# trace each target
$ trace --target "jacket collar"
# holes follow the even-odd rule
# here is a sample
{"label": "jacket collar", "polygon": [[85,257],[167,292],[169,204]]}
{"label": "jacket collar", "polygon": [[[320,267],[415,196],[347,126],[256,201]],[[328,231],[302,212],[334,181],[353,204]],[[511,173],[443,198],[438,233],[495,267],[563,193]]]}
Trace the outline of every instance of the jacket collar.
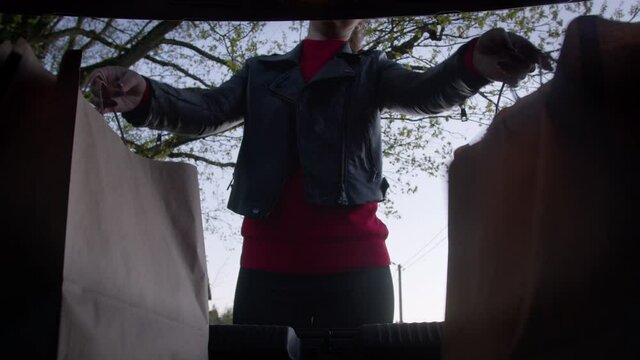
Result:
{"label": "jacket collar", "polygon": [[[303,45],[301,41],[300,43],[287,53],[261,57],[259,59],[264,62],[281,62],[286,63],[299,64],[299,62],[302,51]],[[334,58],[349,58],[354,59],[358,58],[358,54],[354,54],[348,42],[347,41],[340,51],[339,50]]]}
{"label": "jacket collar", "polygon": [[299,66],[299,62],[302,49],[302,43],[300,43],[290,51],[281,55],[274,55],[260,58],[260,62],[275,63],[290,65],[289,69],[275,79],[269,86],[270,90],[280,97],[292,102],[296,101],[304,87],[315,82],[334,78],[355,77],[355,70],[351,64],[359,60],[359,56],[353,53],[347,41],[343,47],[320,71],[315,77],[305,84]]}
{"label": "jacket collar", "polygon": [[261,62],[278,63],[278,62],[287,63],[298,64],[300,56],[302,52],[302,41],[291,50],[284,54],[279,54],[268,56],[261,57],[259,58]]}

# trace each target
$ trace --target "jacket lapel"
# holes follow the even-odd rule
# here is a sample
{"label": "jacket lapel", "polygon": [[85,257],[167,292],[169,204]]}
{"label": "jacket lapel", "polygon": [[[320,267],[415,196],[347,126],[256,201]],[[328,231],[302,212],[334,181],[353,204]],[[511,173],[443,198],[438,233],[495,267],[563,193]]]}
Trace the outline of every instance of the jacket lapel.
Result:
{"label": "jacket lapel", "polygon": [[278,63],[292,66],[280,75],[269,85],[269,89],[276,95],[290,102],[295,102],[306,85],[325,80],[344,77],[355,77],[355,71],[351,64],[358,59],[357,55],[353,54],[348,43],[324,66],[316,76],[306,84],[303,78],[299,66],[299,60],[302,49],[302,42],[286,54],[269,56],[259,60],[269,63]]}
{"label": "jacket lapel", "polygon": [[277,77],[269,86],[270,91],[271,91],[278,96],[290,102],[295,102],[301,93],[305,85],[299,66],[295,66]]}
{"label": "jacket lapel", "polygon": [[305,85],[304,80],[300,72],[299,66],[299,60],[302,50],[302,43],[300,43],[292,50],[284,54],[261,57],[259,61],[269,64],[277,65],[279,67],[290,67],[286,70],[273,81],[269,85],[269,90],[277,96],[287,101],[295,102]]}
{"label": "jacket lapel", "polygon": [[352,65],[353,61],[359,59],[358,55],[353,54],[351,48],[347,42],[342,49],[325,65],[315,77],[310,80],[309,84],[324,80],[345,77],[355,77],[355,71]]}

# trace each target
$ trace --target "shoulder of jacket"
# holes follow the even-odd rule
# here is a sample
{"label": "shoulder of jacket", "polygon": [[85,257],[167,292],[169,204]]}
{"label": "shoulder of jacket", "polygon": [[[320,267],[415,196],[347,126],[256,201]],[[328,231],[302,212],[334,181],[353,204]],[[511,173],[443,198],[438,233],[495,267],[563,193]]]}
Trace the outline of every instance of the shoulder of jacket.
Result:
{"label": "shoulder of jacket", "polygon": [[381,53],[381,51],[376,49],[368,49],[366,50],[360,50],[362,51],[358,52],[358,55],[365,56],[375,56],[379,53]]}
{"label": "shoulder of jacket", "polygon": [[246,61],[249,62],[254,62],[262,60],[268,60],[272,59],[276,57],[282,56],[284,54],[275,53],[271,53],[273,54],[266,54],[256,55],[247,59]]}
{"label": "shoulder of jacket", "polygon": [[250,57],[245,60],[245,66],[254,64],[255,63],[262,58],[270,55],[255,55],[257,56]]}
{"label": "shoulder of jacket", "polygon": [[257,55],[245,59],[243,66],[244,70],[248,72],[252,72],[256,70],[261,68],[260,64],[263,63],[259,60],[266,58],[267,58],[271,55]]}
{"label": "shoulder of jacket", "polygon": [[382,60],[387,58],[386,54],[384,51],[372,49],[368,49],[370,50],[364,50],[359,52],[358,54],[360,57],[369,61],[377,61]]}

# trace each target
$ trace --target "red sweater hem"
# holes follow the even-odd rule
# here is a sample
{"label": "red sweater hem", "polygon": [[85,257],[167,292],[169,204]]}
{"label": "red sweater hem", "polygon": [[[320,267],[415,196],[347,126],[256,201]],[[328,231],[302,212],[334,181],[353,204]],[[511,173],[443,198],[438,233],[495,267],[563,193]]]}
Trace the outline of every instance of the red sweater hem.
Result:
{"label": "red sweater hem", "polygon": [[295,275],[320,275],[336,273],[372,266],[387,266],[391,264],[384,238],[374,239],[370,238],[358,239],[351,239],[343,241],[325,241],[321,242],[305,241],[294,243],[287,241],[266,241],[258,238],[244,237],[243,248],[241,262],[243,268]]}

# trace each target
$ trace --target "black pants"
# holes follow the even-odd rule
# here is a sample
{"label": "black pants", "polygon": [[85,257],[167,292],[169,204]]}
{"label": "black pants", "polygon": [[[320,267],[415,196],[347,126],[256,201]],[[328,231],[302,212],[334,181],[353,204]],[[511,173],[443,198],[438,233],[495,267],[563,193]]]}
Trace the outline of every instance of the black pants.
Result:
{"label": "black pants", "polygon": [[389,323],[393,322],[394,301],[392,280],[389,267],[370,267],[337,274],[310,276],[287,275],[247,269],[240,269],[236,290],[233,313],[233,324],[285,325],[295,328],[355,328],[364,324]]}

